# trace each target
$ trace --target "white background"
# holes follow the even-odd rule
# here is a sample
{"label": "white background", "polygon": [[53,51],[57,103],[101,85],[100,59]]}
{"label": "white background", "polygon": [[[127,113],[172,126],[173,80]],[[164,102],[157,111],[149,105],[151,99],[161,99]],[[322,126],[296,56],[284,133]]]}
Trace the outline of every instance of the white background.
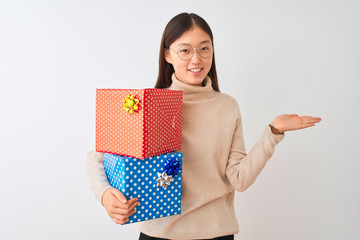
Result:
{"label": "white background", "polygon": [[78,1],[31,1],[1,0],[0,5],[0,105],[1,109],[0,140],[1,167],[0,172],[0,239],[137,239],[138,233],[136,225],[119,226],[112,222],[94,196],[88,184],[86,169],[86,153],[95,147],[95,88],[142,88],[153,87],[157,78],[159,42],[165,25],[175,15],[182,12],[194,12],[205,18],[213,29],[218,73],[221,91],[230,94],[238,100],[242,113],[245,138],[248,150],[259,139],[266,126],[276,116],[283,113],[320,116],[324,120],[315,127],[296,132],[289,132],[278,146],[275,154],[252,187],[236,196],[236,212],[239,220],[240,232],[235,239],[260,240],[360,239],[360,149],[359,139],[360,127],[359,98],[360,82],[360,1],[278,1],[176,1]]}

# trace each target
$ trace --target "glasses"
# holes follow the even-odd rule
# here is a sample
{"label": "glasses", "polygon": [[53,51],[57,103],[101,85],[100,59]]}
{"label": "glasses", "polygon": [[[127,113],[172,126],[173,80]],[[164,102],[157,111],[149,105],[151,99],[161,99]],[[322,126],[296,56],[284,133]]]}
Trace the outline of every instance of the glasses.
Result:
{"label": "glasses", "polygon": [[198,48],[193,48],[187,45],[181,46],[177,52],[176,50],[169,48],[169,49],[175,52],[181,60],[185,61],[189,60],[193,57],[195,49],[196,50],[197,50],[200,57],[203,58],[208,58],[212,56],[213,50],[213,46],[210,44],[205,44],[207,45],[203,45]]}

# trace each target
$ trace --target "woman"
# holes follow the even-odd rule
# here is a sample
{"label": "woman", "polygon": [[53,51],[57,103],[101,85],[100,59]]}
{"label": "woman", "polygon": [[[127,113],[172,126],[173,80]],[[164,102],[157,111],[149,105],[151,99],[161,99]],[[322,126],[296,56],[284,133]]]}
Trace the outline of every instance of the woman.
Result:
{"label": "woman", "polygon": [[[166,88],[183,91],[183,109],[182,148],[180,152],[184,153],[183,164],[182,197],[182,214],[153,220],[140,223],[139,227],[141,232],[139,239],[234,239],[234,234],[238,232],[238,225],[234,209],[234,190],[245,191],[254,181],[274,152],[276,144],[282,140],[286,131],[301,129],[313,126],[321,120],[321,118],[291,114],[280,115],[268,126],[260,139],[246,155],[240,113],[236,100],[226,94],[220,93],[216,72],[212,32],[205,20],[195,14],[182,13],[171,19],[164,31],[160,46],[159,67],[159,74],[155,88]],[[90,152],[88,156],[88,172],[91,185],[96,195],[103,205],[114,222],[120,224],[126,223],[129,217],[136,212],[136,207],[140,204],[136,198],[126,199],[122,193],[109,185],[102,164],[102,153]]]}

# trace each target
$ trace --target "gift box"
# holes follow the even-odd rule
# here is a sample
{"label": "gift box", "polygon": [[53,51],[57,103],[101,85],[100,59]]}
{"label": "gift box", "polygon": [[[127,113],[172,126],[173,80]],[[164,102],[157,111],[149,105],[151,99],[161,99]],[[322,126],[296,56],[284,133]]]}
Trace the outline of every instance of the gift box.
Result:
{"label": "gift box", "polygon": [[124,195],[128,199],[137,197],[140,204],[136,209],[136,213],[131,216],[126,224],[132,223],[181,214],[181,197],[182,175],[182,153],[173,152],[170,153],[144,159],[144,160],[112,154],[104,153],[104,168],[111,186],[120,190]]}
{"label": "gift box", "polygon": [[159,155],[181,149],[182,111],[182,91],[163,89],[97,89],[96,94],[96,151],[105,153],[109,153],[143,159],[153,156]]}

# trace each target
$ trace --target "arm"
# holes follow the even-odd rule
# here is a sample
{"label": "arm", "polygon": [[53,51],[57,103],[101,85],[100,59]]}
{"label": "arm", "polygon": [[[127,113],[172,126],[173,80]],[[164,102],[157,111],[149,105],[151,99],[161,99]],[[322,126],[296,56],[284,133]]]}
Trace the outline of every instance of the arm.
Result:
{"label": "arm", "polygon": [[87,156],[87,170],[89,182],[92,189],[94,193],[96,198],[101,202],[102,202],[102,197],[105,191],[111,187],[108,181],[103,165],[103,154],[99,152],[91,151],[90,151]]}
{"label": "arm", "polygon": [[274,153],[276,144],[282,140],[284,136],[283,132],[301,129],[313,126],[322,120],[320,118],[307,116],[299,116],[295,114],[286,114],[278,116],[266,129],[261,138],[251,149],[248,154],[246,154],[243,137],[242,124],[240,114],[238,111],[238,119],[234,133],[232,145],[230,151],[228,163],[226,171],[226,175],[233,187],[239,191],[244,191],[254,182],[267,162]]}
{"label": "arm", "polygon": [[245,148],[243,137],[242,124],[240,114],[237,121],[235,130],[230,151],[228,163],[226,170],[226,175],[229,181],[234,188],[239,191],[244,191],[253,184],[257,177],[265,166],[267,162],[274,153],[276,144],[280,142],[284,138],[284,134],[277,135],[273,134],[270,127],[266,127],[265,131],[260,139],[251,149],[247,155]]}

